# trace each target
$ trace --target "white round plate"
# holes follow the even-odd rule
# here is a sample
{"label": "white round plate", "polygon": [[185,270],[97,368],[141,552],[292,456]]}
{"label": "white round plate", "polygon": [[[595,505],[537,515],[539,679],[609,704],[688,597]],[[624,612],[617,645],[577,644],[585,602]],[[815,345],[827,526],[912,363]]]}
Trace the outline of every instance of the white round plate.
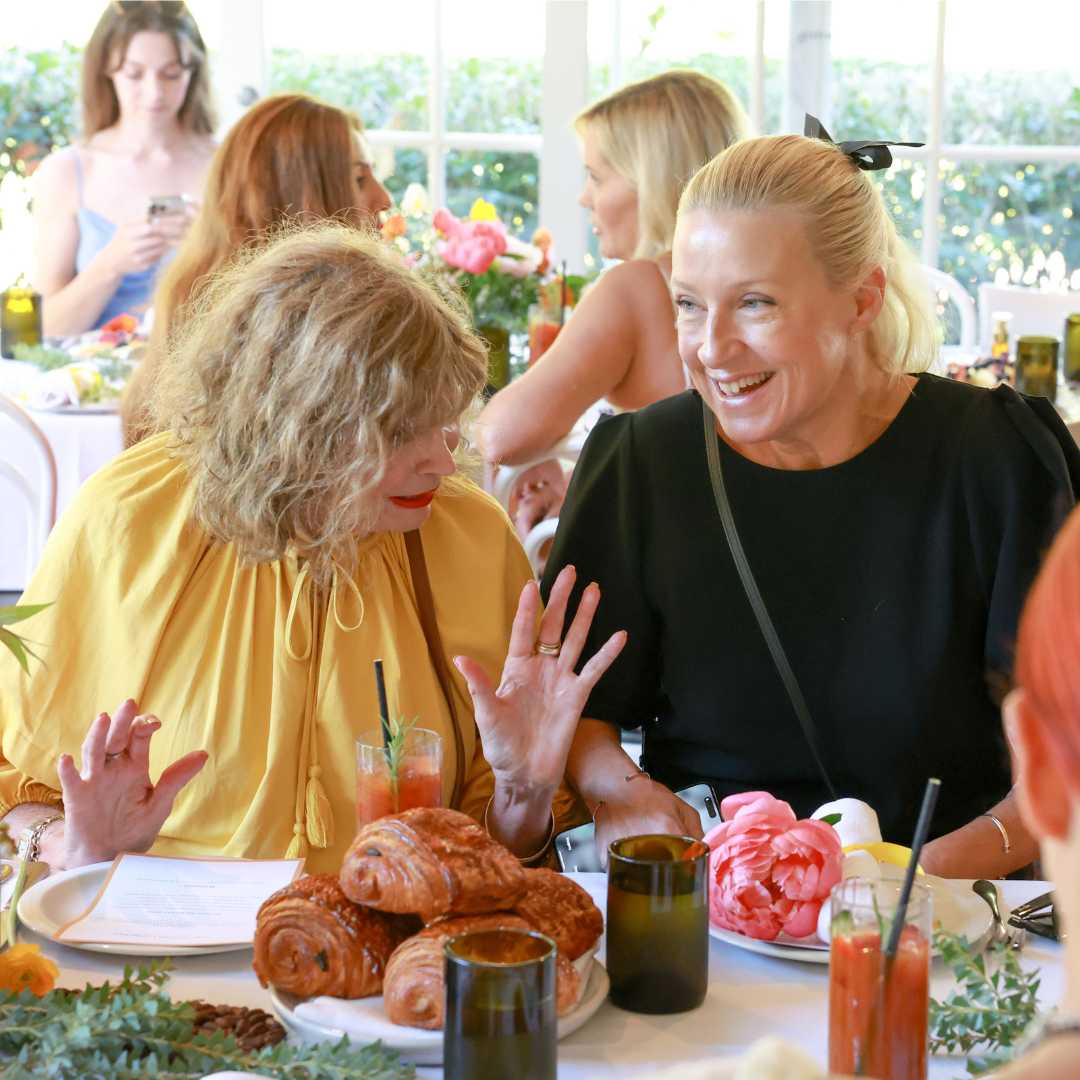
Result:
{"label": "white round plate", "polygon": [[[932,915],[935,928],[962,935],[972,943],[983,939],[991,929],[993,921],[989,907],[979,896],[972,892],[969,883],[928,875],[917,879],[931,889],[933,905]],[[711,936],[731,945],[764,955],[810,963],[827,964],[829,960],[829,946],[815,939],[799,941],[783,935],[772,941],[760,940],[710,925],[709,932]]]}
{"label": "white round plate", "polygon": [[[367,1043],[379,1040],[388,1048],[398,1052],[406,1061],[419,1065],[441,1065],[443,1055],[443,1031],[393,1025],[385,1016],[381,996],[347,1001],[351,1016],[348,1034],[351,1040]],[[297,1014],[295,1010],[303,999],[271,987],[270,993],[275,1013],[288,1030],[305,1042],[339,1041],[345,1033],[341,1028],[332,1027]],[[558,1020],[558,1038],[562,1039],[576,1031],[593,1016],[607,997],[609,980],[606,970],[597,960],[593,962],[582,998],[574,1009]]]}
{"label": "white round plate", "polygon": [[119,397],[113,401],[75,406],[71,405],[60,405],[44,407],[27,406],[31,411],[47,413],[79,415],[94,414],[115,414],[119,408]]}
{"label": "white round plate", "polygon": [[[98,863],[52,874],[26,891],[19,900],[18,916],[23,925],[51,940],[56,932],[84,912],[97,895],[112,864]],[[177,946],[171,947],[129,944],[62,942],[66,947],[107,954],[141,956],[184,956],[245,950],[253,947],[250,942],[207,946]]]}

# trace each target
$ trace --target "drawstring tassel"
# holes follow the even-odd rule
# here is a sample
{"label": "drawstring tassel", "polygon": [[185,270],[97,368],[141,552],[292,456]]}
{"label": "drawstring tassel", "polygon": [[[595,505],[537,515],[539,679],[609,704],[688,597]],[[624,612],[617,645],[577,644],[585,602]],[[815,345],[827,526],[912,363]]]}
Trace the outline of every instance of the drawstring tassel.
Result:
{"label": "drawstring tassel", "polygon": [[308,850],[308,845],[304,827],[302,823],[297,822],[293,828],[293,837],[286,852],[285,858],[292,859],[306,857]]}
{"label": "drawstring tassel", "polygon": [[317,764],[309,768],[309,778],[306,785],[306,806],[307,836],[313,846],[324,849],[333,844],[334,830],[334,821],[332,809],[320,779],[321,769]]}

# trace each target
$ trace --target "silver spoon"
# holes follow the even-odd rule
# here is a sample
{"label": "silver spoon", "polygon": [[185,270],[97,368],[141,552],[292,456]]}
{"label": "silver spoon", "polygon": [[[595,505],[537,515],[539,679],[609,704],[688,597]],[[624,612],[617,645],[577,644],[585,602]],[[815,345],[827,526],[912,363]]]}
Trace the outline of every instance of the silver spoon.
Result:
{"label": "silver spoon", "polygon": [[984,879],[979,879],[974,882],[972,887],[974,892],[984,899],[991,910],[994,922],[994,926],[991,943],[1006,942],[1014,949],[1019,949],[1023,943],[1023,938],[1018,935],[1014,936],[1005,926],[1000,909],[998,888],[991,882]]}

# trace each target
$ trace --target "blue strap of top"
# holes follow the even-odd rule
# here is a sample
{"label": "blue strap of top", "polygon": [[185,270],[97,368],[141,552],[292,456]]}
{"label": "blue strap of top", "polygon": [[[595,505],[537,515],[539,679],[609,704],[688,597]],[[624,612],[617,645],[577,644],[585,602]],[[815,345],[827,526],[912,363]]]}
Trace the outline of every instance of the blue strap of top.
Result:
{"label": "blue strap of top", "polygon": [[[76,273],[81,273],[99,252],[112,240],[117,228],[115,223],[83,205],[84,187],[84,176],[81,158],[77,150],[73,148],[79,204],[77,211],[79,238],[75,262]],[[93,328],[97,329],[117,315],[136,312],[150,303],[159,270],[171,257],[171,252],[148,270],[126,274],[122,277],[116,290],[98,317]]]}

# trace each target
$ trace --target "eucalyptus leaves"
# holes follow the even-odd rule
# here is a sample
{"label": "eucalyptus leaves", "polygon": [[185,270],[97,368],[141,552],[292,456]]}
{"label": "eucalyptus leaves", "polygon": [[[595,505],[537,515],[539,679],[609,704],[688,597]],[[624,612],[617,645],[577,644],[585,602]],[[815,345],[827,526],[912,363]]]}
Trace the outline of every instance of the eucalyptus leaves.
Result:
{"label": "eucalyptus leaves", "polygon": [[414,1068],[402,1064],[397,1055],[378,1044],[359,1048],[343,1038],[339,1043],[294,1047],[283,1043],[257,1051],[242,1051],[231,1036],[194,1034],[195,1010],[190,1003],[173,1003],[163,989],[170,965],[166,960],[133,971],[128,967],[121,982],[75,991],[55,990],[38,999],[28,992],[16,995],[0,991],[0,1079],[33,1076],[64,1078],[128,1080],[150,1076],[194,1078],[222,1070],[251,1071],[265,1076],[309,1080],[406,1080],[415,1076]]}
{"label": "eucalyptus leaves", "polygon": [[942,1002],[930,1000],[930,1049],[932,1053],[968,1055],[967,1067],[970,1074],[978,1076],[1011,1060],[1022,1035],[1035,1017],[1040,980],[1038,971],[1024,972],[1015,952],[1003,944],[978,952],[961,936],[940,932],[935,935],[935,944],[960,985]]}

